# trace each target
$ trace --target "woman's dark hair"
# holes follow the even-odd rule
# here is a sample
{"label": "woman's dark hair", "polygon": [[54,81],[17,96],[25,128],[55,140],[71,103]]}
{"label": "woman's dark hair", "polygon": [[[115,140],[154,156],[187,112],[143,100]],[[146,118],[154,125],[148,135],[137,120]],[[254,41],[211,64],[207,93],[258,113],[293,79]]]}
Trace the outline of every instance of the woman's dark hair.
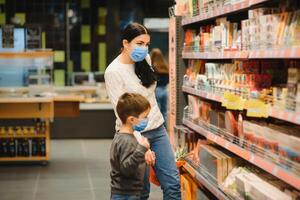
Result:
{"label": "woman's dark hair", "polygon": [[[135,72],[137,76],[141,81],[143,86],[148,88],[149,87],[157,80],[156,76],[152,68],[145,59],[143,61],[135,63]],[[140,35],[146,34],[150,34],[149,33],[148,29],[144,26],[138,23],[131,23],[123,30],[122,35],[121,41],[126,40],[129,42],[130,42],[135,38]]]}

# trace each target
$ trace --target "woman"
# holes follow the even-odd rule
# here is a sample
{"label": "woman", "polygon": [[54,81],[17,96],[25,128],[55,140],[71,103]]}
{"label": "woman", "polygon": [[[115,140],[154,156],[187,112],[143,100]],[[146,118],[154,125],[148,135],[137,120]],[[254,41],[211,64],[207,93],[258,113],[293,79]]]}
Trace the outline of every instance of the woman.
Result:
{"label": "woman", "polygon": [[165,121],[164,125],[167,127],[166,125],[167,119],[167,102],[168,96],[167,85],[169,82],[169,77],[168,72],[169,74],[169,69],[167,64],[160,49],[157,48],[153,48],[150,55],[151,57],[152,65],[158,77],[157,83],[157,87],[155,91],[156,95],[157,102],[161,112]]}
{"label": "woman", "polygon": [[[138,93],[147,98],[151,105],[151,110],[148,116],[149,122],[142,134],[145,137],[149,140],[151,148],[155,153],[156,158],[154,168],[157,177],[160,182],[163,191],[164,199],[168,200],[170,199],[174,200],[181,199],[181,197],[178,170],[177,170],[174,156],[165,127],[163,126],[164,120],[156,101],[155,95],[156,81],[156,77],[150,65],[150,58],[147,57],[150,40],[149,32],[146,27],[138,23],[134,23],[127,26],[122,33],[122,47],[120,55],[108,66],[105,72],[105,80],[107,91],[115,111],[116,119],[116,129],[118,132],[120,125],[120,120],[116,113],[116,105],[119,97],[126,92]],[[149,169],[145,175],[144,188],[141,199],[148,199],[150,191],[150,184],[148,179],[149,173]],[[150,151],[146,156],[146,162],[149,164],[153,164],[153,158]]]}

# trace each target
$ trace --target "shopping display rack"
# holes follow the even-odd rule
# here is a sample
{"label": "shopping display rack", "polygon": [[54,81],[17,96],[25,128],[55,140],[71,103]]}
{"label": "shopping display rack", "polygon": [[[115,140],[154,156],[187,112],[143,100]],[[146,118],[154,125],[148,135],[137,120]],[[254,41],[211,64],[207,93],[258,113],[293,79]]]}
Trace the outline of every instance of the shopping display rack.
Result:
{"label": "shopping display rack", "polygon": [[[176,17],[176,23],[173,22],[173,26],[176,26],[176,31],[170,32],[170,48],[170,52],[176,52],[176,55],[170,54],[170,62],[174,70],[170,72],[170,87],[170,92],[176,94],[176,99],[170,99],[170,104],[172,112],[169,115],[177,121],[182,120],[182,124],[227,150],[257,167],[265,171],[292,186],[300,191],[300,164],[287,158],[280,157],[276,154],[254,145],[251,149],[247,148],[250,144],[224,130],[202,121],[194,121],[190,118],[188,113],[183,113],[183,109],[187,102],[183,105],[179,104],[182,100],[181,94],[186,94],[195,96],[212,101],[222,103],[223,99],[224,91],[220,92],[212,91],[184,85],[182,78],[184,75],[182,72],[185,67],[184,59],[214,60],[218,60],[217,62],[228,60],[270,59],[300,59],[300,47],[294,47],[272,48],[267,49],[251,50],[226,49],[215,52],[202,52],[194,47],[183,44],[184,36],[184,29],[192,28],[199,24],[207,25],[211,21],[220,17],[232,16],[256,8],[262,7],[272,2],[272,0],[246,0],[232,5],[226,5],[222,7],[209,10],[207,12],[192,16],[180,17]],[[211,192],[219,199],[230,199],[230,197],[216,185],[213,184],[206,175],[204,170],[198,165],[193,164],[189,159],[183,167],[192,177]],[[300,125],[300,113],[283,108],[279,108],[274,104],[269,104],[268,116],[298,125]],[[243,94],[237,94],[236,91],[229,91],[244,98]],[[176,37],[175,46],[171,44]],[[172,21],[169,29],[172,29]],[[185,117],[182,118],[182,112]],[[172,123],[170,123],[171,127],[172,130]]]}
{"label": "shopping display rack", "polygon": [[[204,122],[200,122],[196,123],[186,117],[183,120],[183,124],[212,141],[233,153],[242,158],[262,169],[293,186],[298,189],[300,189],[300,165],[287,159],[281,158],[276,154],[271,153],[257,146],[251,147],[251,150],[244,148],[247,146],[252,146],[245,141],[241,141],[241,139],[234,136],[226,131],[212,125]],[[285,164],[282,164],[283,159]],[[290,169],[285,169],[288,167]]]}

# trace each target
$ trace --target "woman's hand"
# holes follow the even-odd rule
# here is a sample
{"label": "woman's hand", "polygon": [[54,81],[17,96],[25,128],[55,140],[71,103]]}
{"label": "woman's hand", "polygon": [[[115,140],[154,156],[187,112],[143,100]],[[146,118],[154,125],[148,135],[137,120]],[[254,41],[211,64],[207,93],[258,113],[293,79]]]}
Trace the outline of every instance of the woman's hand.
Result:
{"label": "woman's hand", "polygon": [[139,144],[145,147],[145,148],[150,149],[150,145],[148,139],[145,137],[141,136],[141,137],[138,142],[141,143]]}
{"label": "woman's hand", "polygon": [[145,154],[145,160],[148,166],[149,165],[153,165],[151,166],[155,165],[155,163],[156,157],[154,152],[149,149]]}

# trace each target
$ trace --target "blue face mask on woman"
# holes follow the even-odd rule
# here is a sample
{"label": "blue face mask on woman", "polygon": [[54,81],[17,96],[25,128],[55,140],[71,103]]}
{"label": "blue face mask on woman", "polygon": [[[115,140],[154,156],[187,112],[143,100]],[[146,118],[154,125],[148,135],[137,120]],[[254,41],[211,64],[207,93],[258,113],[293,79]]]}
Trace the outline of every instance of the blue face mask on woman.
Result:
{"label": "blue face mask on woman", "polygon": [[145,118],[141,120],[140,123],[132,126],[133,130],[140,132],[144,130],[147,126],[148,124],[148,120],[149,122],[148,118]]}
{"label": "blue face mask on woman", "polygon": [[148,47],[142,47],[138,46],[134,48],[130,55],[131,59],[135,62],[140,62],[144,60],[148,53]]}

